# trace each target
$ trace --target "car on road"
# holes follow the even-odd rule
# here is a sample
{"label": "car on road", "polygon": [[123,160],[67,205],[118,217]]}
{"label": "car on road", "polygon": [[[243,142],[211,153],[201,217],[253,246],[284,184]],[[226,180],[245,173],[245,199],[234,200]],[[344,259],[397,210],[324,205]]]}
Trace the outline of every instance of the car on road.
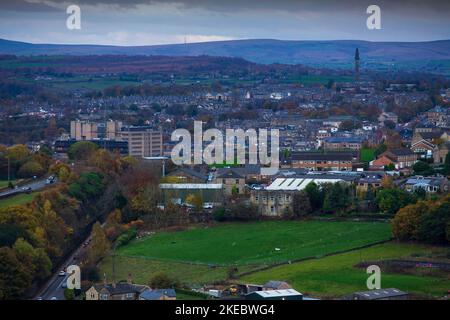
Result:
{"label": "car on road", "polygon": [[53,184],[55,181],[55,177],[53,176],[51,176],[46,179],[46,184]]}
{"label": "car on road", "polygon": [[35,299],[37,300],[42,300],[44,299],[40,296]]}
{"label": "car on road", "polygon": [[61,270],[58,274],[58,276],[65,276],[66,274],[67,273],[63,270]]}
{"label": "car on road", "polygon": [[64,281],[61,283],[61,287],[63,288],[67,288],[67,283],[68,282]]}
{"label": "car on road", "polygon": [[32,188],[30,187],[24,187],[23,186],[22,191],[28,194],[30,194],[32,192]]}
{"label": "car on road", "polygon": [[52,297],[51,298],[50,300],[59,300],[54,296]]}

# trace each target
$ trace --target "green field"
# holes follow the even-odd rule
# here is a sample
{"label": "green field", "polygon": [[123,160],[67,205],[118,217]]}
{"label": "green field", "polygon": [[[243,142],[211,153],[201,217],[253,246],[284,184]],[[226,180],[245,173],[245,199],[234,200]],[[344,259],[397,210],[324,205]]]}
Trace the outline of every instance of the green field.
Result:
{"label": "green field", "polygon": [[[303,293],[307,293],[317,297],[340,297],[353,292],[367,290],[366,281],[368,276],[364,269],[354,267],[361,261],[375,261],[385,259],[411,258],[411,256],[421,255],[426,258],[431,255],[440,255],[441,259],[445,259],[445,248],[434,247],[412,244],[400,244],[391,242],[363,249],[313,260],[285,265],[254,273],[238,280],[242,282],[257,283],[264,283],[269,280],[283,280],[289,282],[294,288]],[[382,288],[396,288],[425,297],[439,297],[444,295],[450,287],[450,277],[434,277],[421,274],[414,274],[384,273],[382,269],[381,284]]]}
{"label": "green field", "polygon": [[35,194],[27,194],[23,193],[25,194],[20,194],[15,196],[3,199],[0,200],[0,208],[3,208],[14,205],[20,205],[25,204],[31,202]]}
{"label": "green field", "polygon": [[216,227],[197,228],[179,232],[162,232],[144,239],[134,241],[130,244],[117,250],[118,255],[167,261],[188,262],[221,265],[271,264],[286,261],[320,256],[369,244],[390,238],[390,225],[385,223],[358,222],[282,221],[270,221],[268,222],[244,223],[232,223],[222,224]]}
{"label": "green field", "polygon": [[[143,239],[133,241],[129,244],[116,250],[115,267],[117,280],[124,279],[131,273],[135,282],[147,284],[155,273],[162,271],[183,284],[192,287],[198,287],[227,280],[230,266],[237,267],[238,282],[255,283],[263,284],[269,280],[283,280],[289,282],[296,290],[314,297],[331,298],[341,297],[356,291],[366,290],[367,275],[365,269],[355,266],[360,262],[419,257],[418,259],[426,259],[430,258],[447,261],[448,249],[415,244],[406,244],[391,242],[380,244],[375,243],[390,239],[390,226],[386,223],[363,222],[299,221],[268,221],[248,223],[225,223],[210,227],[198,227],[183,231],[158,233]],[[409,274],[384,272],[381,279],[382,288],[394,287],[422,297],[436,298],[442,296],[450,287],[450,278],[444,274],[419,270]],[[108,257],[100,263],[100,274],[112,275],[112,258]],[[194,299],[188,295],[180,294],[179,299]],[[278,266],[270,266],[281,261],[285,263]]]}
{"label": "green field", "polygon": [[375,150],[370,148],[362,148],[360,152],[360,158],[362,162],[369,162],[375,159]]}
{"label": "green field", "polygon": [[[163,261],[148,259],[127,257],[123,256],[115,256],[115,271],[117,280],[126,280],[128,275],[131,274],[135,283],[148,284],[154,274],[162,271],[172,278],[192,287],[197,287],[217,281],[221,281],[227,279],[227,267],[214,267],[206,265],[195,264]],[[101,262],[100,267],[100,273],[103,277],[105,273],[109,279],[112,274],[112,257],[108,257]],[[246,266],[238,269],[239,272],[250,271],[251,267]]]}

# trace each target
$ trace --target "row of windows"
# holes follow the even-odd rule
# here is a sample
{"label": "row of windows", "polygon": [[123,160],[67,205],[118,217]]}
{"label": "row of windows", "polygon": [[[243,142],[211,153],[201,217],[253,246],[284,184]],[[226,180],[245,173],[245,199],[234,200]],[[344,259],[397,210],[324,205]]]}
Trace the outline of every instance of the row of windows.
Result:
{"label": "row of windows", "polygon": [[[290,201],[291,197],[290,195],[278,195],[277,197],[274,196],[268,196],[270,197],[262,196],[261,199],[262,201],[266,201],[268,198],[270,201],[274,201],[276,197],[280,201],[284,199],[283,198],[287,201]],[[259,201],[259,196],[255,196],[255,201]]]}
{"label": "row of windows", "polygon": [[313,160],[309,161],[295,161],[295,163],[302,164],[350,164],[353,162],[349,161],[320,161]]}

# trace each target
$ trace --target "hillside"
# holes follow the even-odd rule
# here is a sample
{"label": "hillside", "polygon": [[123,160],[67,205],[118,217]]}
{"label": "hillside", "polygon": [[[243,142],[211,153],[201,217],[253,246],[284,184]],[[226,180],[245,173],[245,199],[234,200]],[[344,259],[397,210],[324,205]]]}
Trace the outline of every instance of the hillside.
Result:
{"label": "hillside", "polygon": [[229,57],[240,57],[252,62],[261,63],[278,63],[315,65],[319,64],[327,66],[347,64],[352,61],[355,48],[359,48],[364,63],[410,63],[422,61],[422,65],[428,64],[432,61],[450,60],[450,40],[426,42],[373,42],[353,40],[321,41],[291,41],[258,39],[252,40],[240,40],[182,44],[145,46],[117,46],[81,45],[34,44],[0,39],[0,54],[31,55],[99,55],[103,54],[126,55],[156,55],[179,56],[194,56],[203,55]]}

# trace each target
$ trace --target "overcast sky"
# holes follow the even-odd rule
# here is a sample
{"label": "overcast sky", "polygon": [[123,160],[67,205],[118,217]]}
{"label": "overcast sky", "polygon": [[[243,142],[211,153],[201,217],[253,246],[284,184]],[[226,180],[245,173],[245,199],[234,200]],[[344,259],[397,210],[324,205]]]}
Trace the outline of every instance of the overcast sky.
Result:
{"label": "overcast sky", "polygon": [[[263,0],[167,0],[75,0],[71,1],[45,0],[0,0],[0,38],[37,43],[139,45],[161,44],[204,41],[264,38],[298,40],[317,40],[356,39],[376,41],[421,41],[450,39],[450,1],[422,0],[384,1],[370,0],[279,0],[275,1]],[[71,4],[78,4],[81,9],[81,30],[67,30],[66,25],[66,7]],[[368,30],[366,26],[367,6],[375,4],[381,8],[381,30]]]}

